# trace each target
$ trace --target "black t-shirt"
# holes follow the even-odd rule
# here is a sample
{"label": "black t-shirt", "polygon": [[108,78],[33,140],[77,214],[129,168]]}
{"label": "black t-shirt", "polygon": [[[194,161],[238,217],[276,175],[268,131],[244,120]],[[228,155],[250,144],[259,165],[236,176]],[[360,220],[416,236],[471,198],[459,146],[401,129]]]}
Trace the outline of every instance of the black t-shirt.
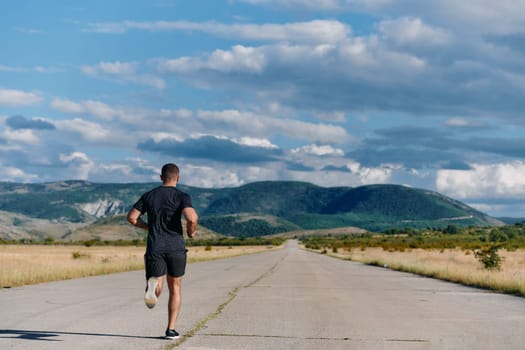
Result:
{"label": "black t-shirt", "polygon": [[182,210],[188,207],[192,207],[191,197],[186,193],[179,190],[175,187],[167,186],[160,186],[150,191],[144,193],[138,201],[132,206],[143,214],[147,212],[148,222],[148,229],[147,252],[151,253],[179,251],[185,250],[185,242],[183,237],[183,233],[181,220]]}

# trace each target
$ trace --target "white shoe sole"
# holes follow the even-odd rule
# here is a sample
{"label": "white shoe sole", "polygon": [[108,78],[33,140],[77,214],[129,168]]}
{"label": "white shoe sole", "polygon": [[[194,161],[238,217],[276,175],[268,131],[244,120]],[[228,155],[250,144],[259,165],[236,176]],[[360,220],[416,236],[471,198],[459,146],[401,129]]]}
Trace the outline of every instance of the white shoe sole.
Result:
{"label": "white shoe sole", "polygon": [[158,278],[152,277],[148,279],[147,284],[147,290],[144,299],[146,306],[151,309],[152,308],[156,305],[157,301],[156,290],[158,282]]}

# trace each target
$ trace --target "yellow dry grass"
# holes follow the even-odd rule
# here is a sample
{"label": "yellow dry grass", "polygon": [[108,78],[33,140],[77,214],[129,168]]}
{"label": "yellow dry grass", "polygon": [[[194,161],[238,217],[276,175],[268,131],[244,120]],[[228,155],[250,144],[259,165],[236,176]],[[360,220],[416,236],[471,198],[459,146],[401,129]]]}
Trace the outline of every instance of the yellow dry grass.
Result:
{"label": "yellow dry grass", "polygon": [[[90,247],[78,246],[69,246],[7,245],[0,245],[0,287],[12,287],[68,279],[119,272],[144,269],[143,263],[144,247],[128,247],[94,246]],[[188,263],[225,258],[264,251],[273,247],[259,246],[240,246],[238,247],[212,247],[211,251],[203,247],[189,247],[188,258]]]}
{"label": "yellow dry grass", "polygon": [[502,249],[499,253],[504,259],[501,270],[497,271],[484,269],[482,265],[473,255],[471,251],[463,251],[459,249],[431,250],[414,249],[401,252],[397,251],[393,252],[385,251],[381,248],[368,248],[364,250],[356,249],[349,251],[340,249],[337,253],[328,254],[341,258],[382,266],[386,264],[388,268],[409,272],[445,280],[517,295],[525,296],[525,249],[510,252]]}

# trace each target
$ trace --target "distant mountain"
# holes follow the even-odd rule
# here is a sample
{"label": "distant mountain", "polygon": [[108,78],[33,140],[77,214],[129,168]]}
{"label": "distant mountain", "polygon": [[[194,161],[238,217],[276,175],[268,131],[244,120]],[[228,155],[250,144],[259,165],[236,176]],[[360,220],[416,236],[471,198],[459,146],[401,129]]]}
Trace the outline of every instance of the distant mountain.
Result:
{"label": "distant mountain", "polygon": [[[194,205],[200,216],[200,226],[209,229],[207,236],[211,237],[217,233],[236,236],[253,236],[309,229],[326,229],[351,226],[369,230],[381,230],[397,227],[445,227],[450,224],[461,226],[471,226],[502,225],[503,223],[462,203],[435,192],[396,185],[372,185],[353,188],[347,187],[322,187],[302,182],[269,181],[252,183],[234,188],[208,189],[179,185],[181,189],[192,195]],[[1,222],[0,238],[10,239],[51,237],[55,239],[72,240],[94,237],[101,239],[129,239],[140,238],[142,234],[127,224],[122,214],[127,212],[142,193],[159,185],[154,183],[103,184],[81,181],[63,181],[54,183],[34,184],[0,183],[0,210],[8,214]]]}
{"label": "distant mountain", "polygon": [[521,217],[522,218],[510,217],[498,217],[497,219],[505,223],[505,224],[512,225],[522,223],[520,224],[525,224],[525,218]]}
{"label": "distant mountain", "polygon": [[257,182],[238,187],[220,191],[203,210],[203,224],[222,233],[237,235],[241,232],[245,235],[250,234],[237,218],[243,213],[245,223],[247,214],[271,215],[280,219],[279,223],[267,228],[266,233],[283,232],[293,230],[293,226],[303,229],[322,229],[352,226],[372,230],[383,230],[396,227],[445,227],[451,224],[459,226],[475,226],[502,225],[502,222],[457,201],[436,192],[397,185],[371,185],[354,188],[344,187],[325,188],[303,182]]}

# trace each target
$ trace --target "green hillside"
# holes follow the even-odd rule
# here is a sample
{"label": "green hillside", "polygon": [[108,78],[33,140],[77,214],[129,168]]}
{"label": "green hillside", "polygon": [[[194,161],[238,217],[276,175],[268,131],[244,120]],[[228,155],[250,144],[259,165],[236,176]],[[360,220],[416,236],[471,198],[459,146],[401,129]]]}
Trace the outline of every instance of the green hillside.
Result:
{"label": "green hillside", "polygon": [[[263,234],[281,233],[294,226],[304,229],[326,229],[338,227],[354,226],[377,231],[398,227],[426,228],[431,227],[442,228],[451,224],[461,226],[475,226],[498,225],[502,223],[460,202],[435,192],[398,185],[371,185],[354,188],[344,187],[325,188],[302,182],[258,182],[235,188],[228,189],[220,192],[209,200],[209,205],[202,213],[205,217],[201,224],[212,225],[214,229],[225,234],[237,235],[241,232],[246,235],[258,230]],[[244,222],[244,226],[238,224],[235,215],[240,213],[258,215],[264,214],[274,216],[273,223],[267,220],[266,226],[259,221],[251,221],[252,227]],[[277,219],[286,224],[275,225]]]}
{"label": "green hillside", "polygon": [[[192,196],[194,206],[200,215],[200,226],[220,234],[236,236],[256,236],[308,229],[327,229],[350,226],[375,231],[404,227],[425,228],[431,227],[442,228],[452,224],[458,226],[481,226],[502,224],[499,220],[490,217],[462,203],[435,192],[396,185],[372,185],[353,188],[347,187],[321,187],[309,183],[284,181],[253,182],[236,188],[208,189],[181,185],[178,187]],[[155,183],[101,184],[82,181],[62,181],[54,183],[32,184],[0,183],[0,210],[23,216],[25,222],[31,219],[40,220],[38,225],[49,221],[48,227],[57,227],[57,231],[50,234],[54,238],[93,237],[118,239],[119,236],[137,237],[137,233],[129,230],[121,215],[117,221],[111,221],[113,216],[125,214],[141,194],[159,185]],[[6,221],[0,233],[0,238],[29,236],[40,237],[49,236],[49,229],[39,233],[34,224],[26,226],[32,231],[25,234],[20,219],[14,218]]]}
{"label": "green hillside", "polygon": [[253,213],[273,215],[280,217],[286,217],[290,215],[301,213],[313,213],[318,212],[337,196],[344,193],[348,188],[324,188],[309,183],[297,182],[271,182],[269,181],[252,183],[236,188],[222,190],[214,198],[203,212],[203,215],[219,215],[243,213]]}

